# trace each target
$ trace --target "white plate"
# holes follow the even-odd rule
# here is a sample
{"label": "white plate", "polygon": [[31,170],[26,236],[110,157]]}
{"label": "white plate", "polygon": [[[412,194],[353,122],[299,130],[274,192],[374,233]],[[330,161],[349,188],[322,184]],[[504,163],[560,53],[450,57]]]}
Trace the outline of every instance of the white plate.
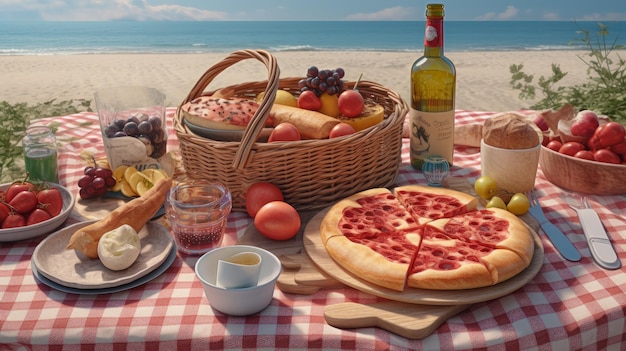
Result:
{"label": "white plate", "polygon": [[[40,235],[52,232],[62,224],[69,216],[74,206],[75,198],[73,194],[66,188],[58,184],[52,183],[47,183],[52,187],[57,188],[61,193],[63,200],[63,208],[60,214],[52,218],[42,222],[24,227],[5,229],[0,229],[0,242],[10,242],[34,238]],[[12,184],[8,183],[0,185],[0,190],[6,191],[6,189]]]}
{"label": "white plate", "polygon": [[139,232],[141,247],[141,252],[137,260],[127,269],[120,271],[113,271],[105,267],[99,259],[90,259],[75,251],[65,249],[74,231],[94,222],[93,221],[79,223],[62,229],[43,240],[34,250],[32,260],[39,273],[54,282],[66,286],[81,289],[99,289],[115,287],[130,283],[150,273],[162,264],[175,246],[169,231],[161,224],[154,222],[148,222]]}
{"label": "white plate", "polygon": [[36,267],[33,260],[31,260],[31,266],[34,277],[44,284],[52,288],[63,292],[82,295],[96,295],[116,293],[134,288],[144,284],[158,277],[168,269],[174,261],[177,255],[176,249],[175,248],[171,250],[164,263],[148,274],[129,283],[109,288],[95,289],[82,289],[64,286],[53,281],[40,274]]}

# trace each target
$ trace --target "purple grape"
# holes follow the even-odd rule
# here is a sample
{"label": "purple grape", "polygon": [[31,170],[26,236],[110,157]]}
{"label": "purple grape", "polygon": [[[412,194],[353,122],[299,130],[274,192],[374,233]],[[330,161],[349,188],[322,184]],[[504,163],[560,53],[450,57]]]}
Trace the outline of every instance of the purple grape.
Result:
{"label": "purple grape", "polygon": [[105,128],[105,135],[109,138],[110,138],[114,137],[115,133],[119,132],[120,130],[118,126],[114,123],[110,124]]}
{"label": "purple grape", "polygon": [[106,182],[103,178],[99,177],[95,177],[94,179],[93,177],[92,183],[93,187],[97,190],[104,188],[106,188]]}
{"label": "purple grape", "polygon": [[87,187],[90,183],[91,184],[93,177],[88,175],[83,175],[78,181],[77,185],[81,188]]}
{"label": "purple grape", "polygon": [[148,120],[152,126],[153,130],[160,130],[162,127],[162,121],[160,117],[156,116],[151,116]]}
{"label": "purple grape", "polygon": [[113,135],[114,138],[120,137],[123,137],[128,136],[125,132],[121,131],[118,132]]}
{"label": "purple grape", "polygon": [[307,77],[315,77],[317,76],[319,71],[317,67],[316,66],[312,66],[308,68],[307,73]]}
{"label": "purple grape", "polygon": [[126,135],[131,136],[133,136],[137,134],[138,132],[138,127],[137,123],[131,121],[131,122],[126,123],[125,127],[124,125],[123,131]]}
{"label": "purple grape", "polygon": [[152,132],[153,128],[152,124],[146,120],[139,123],[138,128],[138,132],[141,134],[146,134],[146,135]]}
{"label": "purple grape", "polygon": [[342,68],[337,68],[335,71],[339,76],[340,79],[344,77],[345,75],[345,70]]}
{"label": "purple grape", "polygon": [[114,122],[114,124],[119,128],[117,129],[122,130],[125,124],[126,124],[126,120],[120,119],[119,119]]}

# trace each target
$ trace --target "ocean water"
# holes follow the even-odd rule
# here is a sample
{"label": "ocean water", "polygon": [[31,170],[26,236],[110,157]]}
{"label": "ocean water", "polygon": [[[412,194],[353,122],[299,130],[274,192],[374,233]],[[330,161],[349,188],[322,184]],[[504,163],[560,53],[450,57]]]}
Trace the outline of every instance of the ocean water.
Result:
{"label": "ocean water", "polygon": [[[357,50],[400,51],[423,51],[424,21],[373,21],[285,22],[125,22],[121,21],[99,22],[1,21],[0,26],[0,55],[43,55],[117,53],[183,53],[228,52],[241,49],[265,49],[271,51]],[[588,29],[593,36],[599,29],[597,22],[549,21],[526,22],[522,21],[447,21],[445,25],[445,51],[536,50],[560,50],[585,49],[579,44],[571,41],[585,37],[577,31]],[[609,29],[608,44],[617,38],[622,45],[626,39],[626,22],[603,22]]]}

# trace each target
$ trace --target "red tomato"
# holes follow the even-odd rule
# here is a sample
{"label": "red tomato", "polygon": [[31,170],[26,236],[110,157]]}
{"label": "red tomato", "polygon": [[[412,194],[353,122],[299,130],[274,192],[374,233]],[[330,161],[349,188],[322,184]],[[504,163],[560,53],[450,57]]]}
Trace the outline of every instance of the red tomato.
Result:
{"label": "red tomato", "polygon": [[8,206],[3,203],[0,203],[0,223],[9,216],[10,212]]}
{"label": "red tomato", "polygon": [[354,134],[357,131],[349,124],[345,123],[341,122],[343,123],[339,123],[332,128],[329,134],[329,138],[334,138],[342,136]]}
{"label": "red tomato", "polygon": [[588,142],[589,147],[593,150],[603,149],[611,146],[617,144],[621,143],[626,136],[626,128],[621,124],[617,122],[607,122],[609,123],[599,126],[595,131],[595,132]]}
{"label": "red tomato", "polygon": [[621,161],[618,155],[608,149],[601,149],[594,152],[594,158],[596,161],[608,163],[617,164],[621,163]]}
{"label": "red tomato", "polygon": [[50,214],[51,218],[57,216],[61,211],[63,207],[63,199],[61,194],[57,188],[52,188],[39,191],[37,195],[37,199],[40,207]]}
{"label": "red tomato", "polygon": [[545,146],[548,148],[554,151],[559,152],[560,149],[563,145],[561,141],[557,140],[552,140]]}
{"label": "red tomato", "polygon": [[246,192],[245,204],[247,212],[251,217],[255,217],[260,208],[267,203],[274,201],[285,201],[282,192],[278,186],[268,182],[259,182],[251,185]]}
{"label": "red tomato", "polygon": [[25,220],[25,219],[21,214],[17,213],[11,213],[2,223],[2,229],[13,228],[21,227],[25,226],[26,221]]}
{"label": "red tomato", "polygon": [[315,111],[319,111],[322,107],[322,101],[312,90],[308,90],[301,93],[298,98],[297,103],[298,107],[304,109]]}
{"label": "red tomato", "polygon": [[584,145],[578,142],[567,142],[563,144],[559,150],[560,153],[565,154],[570,156],[574,156],[577,152],[585,149]]}
{"label": "red tomato", "polygon": [[581,150],[577,152],[574,155],[574,157],[584,159],[591,160],[595,160],[593,152],[592,152],[588,150]]}
{"label": "red tomato", "polygon": [[339,110],[344,116],[353,118],[359,116],[363,111],[365,105],[364,100],[361,94],[356,90],[347,90],[339,95],[338,102],[338,106]]}
{"label": "red tomato", "polygon": [[42,222],[51,218],[53,217],[46,211],[42,209],[38,208],[37,208],[28,215],[26,219],[26,225],[30,225]]}
{"label": "red tomato", "polygon": [[20,181],[12,183],[7,189],[6,194],[6,202],[8,203],[19,193],[23,191],[34,190],[35,186],[31,183],[29,182],[25,182]]}
{"label": "red tomato", "polygon": [[292,206],[285,202],[281,201],[272,201],[260,208],[254,219],[254,225],[259,232],[268,238],[274,240],[287,240],[292,238],[300,231],[301,221],[299,214]]}
{"label": "red tomato", "polygon": [[625,155],[626,155],[626,136],[620,143],[610,146],[610,150],[618,154]]}
{"label": "red tomato", "polygon": [[35,209],[37,205],[37,194],[33,191],[22,191],[13,197],[9,204],[16,212],[23,214],[29,213]]}
{"label": "red tomato", "polygon": [[292,123],[284,122],[277,125],[272,131],[269,137],[268,142],[286,141],[296,141],[301,140],[301,135],[297,128]]}

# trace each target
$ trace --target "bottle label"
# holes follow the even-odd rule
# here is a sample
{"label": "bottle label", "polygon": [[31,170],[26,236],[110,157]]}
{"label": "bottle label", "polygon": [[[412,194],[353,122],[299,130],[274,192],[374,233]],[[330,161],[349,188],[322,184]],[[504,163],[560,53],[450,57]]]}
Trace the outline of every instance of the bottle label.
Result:
{"label": "bottle label", "polygon": [[453,162],[454,138],[454,110],[443,112],[427,112],[421,111],[411,108],[410,113],[410,158],[412,166],[417,169],[421,169],[424,159],[433,155],[444,157],[451,166]]}
{"label": "bottle label", "polygon": [[442,17],[437,19],[427,19],[426,22],[425,32],[424,39],[424,46],[429,47],[443,47],[443,21]]}

